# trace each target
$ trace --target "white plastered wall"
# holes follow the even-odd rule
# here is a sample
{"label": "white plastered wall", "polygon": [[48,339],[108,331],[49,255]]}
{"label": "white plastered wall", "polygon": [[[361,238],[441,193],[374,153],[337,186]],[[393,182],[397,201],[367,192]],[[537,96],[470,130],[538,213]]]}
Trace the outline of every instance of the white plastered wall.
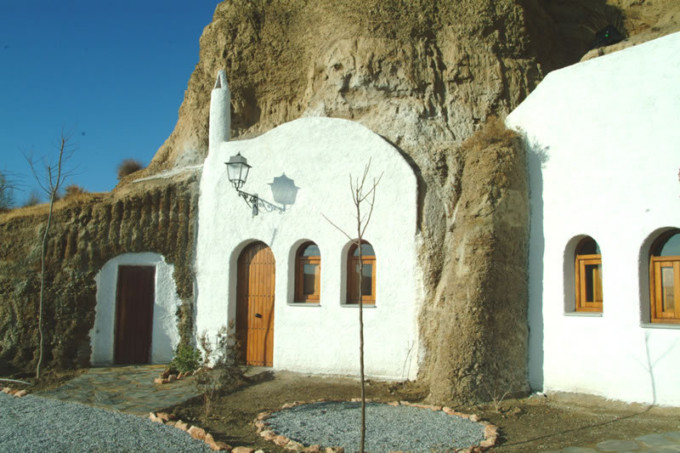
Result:
{"label": "white plastered wall", "polygon": [[[508,118],[508,124],[526,134],[531,189],[530,292],[529,323],[531,331],[529,364],[531,385],[535,390],[581,392],[627,401],[680,406],[680,326],[649,324],[648,256],[650,243],[666,227],[680,227],[680,185],[677,180],[680,162],[680,33],[663,38],[550,73],[531,95]],[[602,254],[604,309],[600,315],[573,313],[573,305],[573,254],[576,238],[589,235],[598,242]]]}
{"label": "white plastered wall", "polygon": [[[213,334],[236,317],[236,265],[240,252],[252,241],[262,241],[270,247],[276,260],[274,348],[273,368],[314,373],[356,375],[358,371],[358,307],[345,305],[345,264],[350,240],[324,219],[323,214],[352,236],[356,230],[348,176],[361,176],[367,163],[371,161],[368,183],[383,174],[376,191],[375,209],[365,236],[377,254],[377,306],[364,309],[366,373],[374,377],[393,379],[415,378],[418,367],[418,340],[417,317],[421,301],[420,276],[416,255],[417,181],[412,169],[395,148],[365,127],[346,120],[322,118],[304,118],[282,125],[255,139],[212,144],[204,165],[199,203],[199,227],[197,251],[197,333]],[[284,214],[261,212],[256,218],[228,181],[225,162],[239,151],[252,166],[248,180],[242,189],[272,202],[272,194],[268,183],[284,173],[300,187],[295,204],[288,206]],[[297,304],[293,302],[294,256],[298,246],[306,240],[314,241],[321,250],[320,304]]]}
{"label": "white plastered wall", "polygon": [[112,364],[114,360],[114,335],[116,311],[116,293],[118,274],[118,267],[123,265],[146,266],[155,266],[155,277],[152,342],[151,349],[151,363],[167,363],[173,359],[175,349],[179,341],[176,312],[181,302],[177,294],[176,287],[173,275],[174,266],[165,262],[164,258],[160,254],[148,253],[131,253],[120,255],[108,261],[96,276],[97,290],[97,299],[95,321],[94,328],[90,331],[91,347],[91,364],[96,365],[105,365]]}

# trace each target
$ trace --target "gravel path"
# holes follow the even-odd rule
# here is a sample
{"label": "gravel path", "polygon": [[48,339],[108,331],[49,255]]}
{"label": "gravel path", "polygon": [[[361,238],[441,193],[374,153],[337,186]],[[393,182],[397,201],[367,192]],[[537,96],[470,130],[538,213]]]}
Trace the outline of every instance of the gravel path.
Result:
{"label": "gravel path", "polygon": [[[377,403],[367,403],[366,408],[367,430],[365,450],[375,453],[394,451],[426,452],[433,451],[449,451],[478,444],[484,440],[484,426],[466,419],[427,409],[407,406],[393,406]],[[338,402],[324,402],[302,405],[276,412],[266,420],[272,430],[289,438],[307,445],[318,444],[325,447],[334,446],[343,446],[348,451],[359,451],[360,403]]]}
{"label": "gravel path", "polygon": [[71,403],[30,395],[19,399],[0,392],[0,452],[126,452],[152,451],[185,452],[211,452],[205,443],[193,439],[185,432],[132,415],[119,413],[75,403]]}

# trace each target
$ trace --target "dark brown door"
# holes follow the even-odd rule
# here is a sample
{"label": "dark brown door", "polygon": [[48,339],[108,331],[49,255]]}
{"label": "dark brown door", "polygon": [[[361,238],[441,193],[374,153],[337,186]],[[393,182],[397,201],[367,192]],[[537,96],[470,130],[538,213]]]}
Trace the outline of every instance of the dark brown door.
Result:
{"label": "dark brown door", "polygon": [[149,363],[150,357],[153,322],[153,315],[155,276],[155,266],[119,266],[117,283],[116,308],[115,347],[114,359],[116,364],[140,364]]}
{"label": "dark brown door", "polygon": [[241,254],[238,261],[237,298],[237,335],[240,342],[242,357],[248,365],[259,366],[273,366],[274,309],[275,263],[273,254],[268,246],[260,242],[248,246]]}

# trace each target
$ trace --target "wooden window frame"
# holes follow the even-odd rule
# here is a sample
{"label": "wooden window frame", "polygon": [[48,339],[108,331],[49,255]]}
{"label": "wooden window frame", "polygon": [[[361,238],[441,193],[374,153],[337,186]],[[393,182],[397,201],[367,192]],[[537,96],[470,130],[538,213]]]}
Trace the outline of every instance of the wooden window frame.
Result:
{"label": "wooden window frame", "polygon": [[[359,305],[359,298],[352,298],[352,292],[351,290],[355,284],[359,274],[355,270],[359,262],[359,257],[354,256],[354,252],[359,245],[355,245],[351,246],[348,252],[347,269],[347,296],[346,305]],[[362,261],[364,265],[368,264],[372,265],[371,278],[371,295],[361,295],[361,302],[365,305],[376,305],[376,255],[368,255],[366,256],[362,256]],[[363,243],[369,245],[371,244],[364,241]]]}
{"label": "wooden window frame", "polygon": [[[668,256],[664,257],[656,256],[650,256],[650,287],[651,323],[680,324],[680,256]],[[663,291],[661,287],[662,281],[661,274],[661,270],[669,267],[673,269],[674,288],[675,292],[674,297],[674,302],[675,306],[673,311],[664,311],[662,297]]]}
{"label": "wooden window frame", "polygon": [[592,312],[601,313],[603,310],[603,292],[601,284],[602,280],[602,276],[600,273],[600,284],[601,300],[587,301],[586,275],[585,270],[587,265],[597,265],[602,266],[601,254],[575,255],[575,291],[576,299],[575,310],[578,312]]}
{"label": "wooden window frame", "polygon": [[[313,242],[306,242],[299,247],[296,254],[295,273],[295,280],[294,303],[320,303],[320,285],[321,263],[321,256],[302,256],[302,252],[310,245],[317,245]],[[312,294],[304,294],[304,266],[308,264],[316,265],[315,281],[314,286],[315,292]]]}

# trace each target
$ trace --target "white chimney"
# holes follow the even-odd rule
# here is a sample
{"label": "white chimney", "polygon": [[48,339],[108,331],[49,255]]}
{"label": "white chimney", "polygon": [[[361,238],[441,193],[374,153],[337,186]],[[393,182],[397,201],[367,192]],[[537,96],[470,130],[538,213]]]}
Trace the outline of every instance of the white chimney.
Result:
{"label": "white chimney", "polygon": [[230,136],[230,125],[231,127],[230,108],[231,96],[227,81],[225,70],[219,70],[216,82],[211,94],[210,114],[209,123],[209,151],[216,147],[221,143],[229,140]]}

